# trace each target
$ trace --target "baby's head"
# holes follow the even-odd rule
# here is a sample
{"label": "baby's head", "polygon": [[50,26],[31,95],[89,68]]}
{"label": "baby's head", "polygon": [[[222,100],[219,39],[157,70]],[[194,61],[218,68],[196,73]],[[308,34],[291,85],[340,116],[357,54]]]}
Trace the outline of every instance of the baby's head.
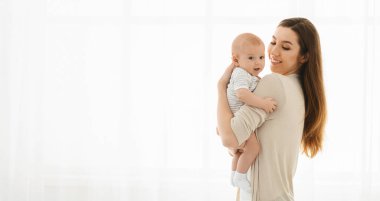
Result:
{"label": "baby's head", "polygon": [[238,66],[244,69],[252,75],[257,76],[263,70],[265,63],[265,48],[264,44],[260,38],[253,34],[249,33],[244,33],[237,36],[234,40],[232,44],[232,59],[236,66]]}

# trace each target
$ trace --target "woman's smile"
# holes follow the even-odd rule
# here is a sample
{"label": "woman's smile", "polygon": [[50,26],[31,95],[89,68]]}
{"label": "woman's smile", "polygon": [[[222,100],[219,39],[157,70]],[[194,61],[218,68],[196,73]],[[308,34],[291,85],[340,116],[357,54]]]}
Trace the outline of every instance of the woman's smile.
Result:
{"label": "woman's smile", "polygon": [[277,65],[277,64],[281,63],[281,61],[272,57],[270,57],[270,61],[272,65]]}

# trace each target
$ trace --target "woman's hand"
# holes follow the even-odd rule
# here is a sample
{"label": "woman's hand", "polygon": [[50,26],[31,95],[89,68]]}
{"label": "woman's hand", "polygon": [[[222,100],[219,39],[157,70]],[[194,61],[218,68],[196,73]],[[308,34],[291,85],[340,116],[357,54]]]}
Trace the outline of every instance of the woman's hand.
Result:
{"label": "woman's hand", "polygon": [[236,67],[234,63],[231,63],[226,69],[222,76],[221,77],[218,82],[218,88],[221,89],[225,89],[227,88],[227,84],[228,84],[231,77],[231,75],[235,67]]}

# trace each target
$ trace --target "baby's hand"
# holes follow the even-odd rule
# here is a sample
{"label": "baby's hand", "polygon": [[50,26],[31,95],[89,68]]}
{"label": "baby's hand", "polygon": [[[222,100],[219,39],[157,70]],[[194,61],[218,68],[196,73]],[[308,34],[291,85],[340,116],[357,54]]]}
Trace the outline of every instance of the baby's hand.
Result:
{"label": "baby's hand", "polygon": [[277,105],[277,103],[271,98],[265,98],[263,103],[264,103],[262,110],[263,108],[267,113],[271,113],[272,112],[276,109]]}

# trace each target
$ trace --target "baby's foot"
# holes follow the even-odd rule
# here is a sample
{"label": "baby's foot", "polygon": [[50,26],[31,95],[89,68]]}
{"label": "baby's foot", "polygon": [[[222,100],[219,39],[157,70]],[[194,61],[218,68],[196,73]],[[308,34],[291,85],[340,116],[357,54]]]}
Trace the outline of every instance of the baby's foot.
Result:
{"label": "baby's foot", "polygon": [[234,177],[233,182],[236,186],[237,187],[238,187],[243,190],[247,192],[251,192],[251,186],[247,177],[247,174],[245,173],[241,174],[243,173],[236,172]]}
{"label": "baby's foot", "polygon": [[240,201],[252,201],[252,192],[248,192],[244,190],[241,190],[240,193]]}
{"label": "baby's foot", "polygon": [[234,181],[235,172],[237,171],[233,171],[232,170],[231,175],[230,181],[232,186],[235,187],[237,186],[235,184]]}

